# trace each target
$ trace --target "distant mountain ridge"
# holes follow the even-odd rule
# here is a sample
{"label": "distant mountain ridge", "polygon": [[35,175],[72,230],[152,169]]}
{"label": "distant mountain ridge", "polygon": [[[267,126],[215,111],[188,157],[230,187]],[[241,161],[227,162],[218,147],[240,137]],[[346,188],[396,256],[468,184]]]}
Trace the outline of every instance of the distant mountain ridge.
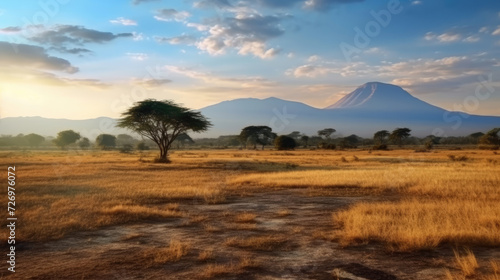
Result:
{"label": "distant mountain ridge", "polygon": [[[355,134],[365,137],[372,137],[377,130],[392,130],[397,127],[407,127],[412,129],[412,135],[423,137],[432,134],[439,136],[458,136],[480,131],[485,132],[495,127],[500,127],[500,116],[481,116],[471,115],[460,112],[451,112],[425,102],[415,97],[400,87],[388,84],[376,82],[370,82],[359,87],[335,103],[322,109],[316,108],[299,102],[289,101],[273,97],[264,99],[246,98],[225,101],[200,109],[201,113],[211,120],[213,126],[209,131],[202,134],[192,134],[192,138],[211,137],[239,134],[242,128],[249,125],[269,125],[277,134],[286,134],[296,130],[309,135],[316,135],[317,131],[327,127],[331,127],[337,129],[337,136]],[[91,139],[101,133],[117,134],[124,133],[132,134],[127,130],[115,127],[118,120],[104,117],[86,120],[49,119],[38,117],[0,118],[0,134],[16,135],[20,133],[35,133],[46,136],[54,136],[61,130],[72,129]]]}

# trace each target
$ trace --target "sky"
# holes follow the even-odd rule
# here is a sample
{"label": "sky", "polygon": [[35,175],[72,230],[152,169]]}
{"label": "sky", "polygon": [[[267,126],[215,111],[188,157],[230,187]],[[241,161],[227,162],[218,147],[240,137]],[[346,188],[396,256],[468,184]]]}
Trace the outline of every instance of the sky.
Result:
{"label": "sky", "polygon": [[302,102],[314,107],[323,108],[329,106],[364,83],[374,81],[391,83],[402,87],[416,97],[445,109],[481,115],[500,115],[500,1],[436,0],[207,0],[123,0],[104,1],[61,0],[0,1],[0,117],[39,116],[50,118],[85,119],[106,116],[116,118],[135,102],[148,98],[163,100],[168,99],[196,110],[222,101],[248,97],[261,98],[273,97]]}

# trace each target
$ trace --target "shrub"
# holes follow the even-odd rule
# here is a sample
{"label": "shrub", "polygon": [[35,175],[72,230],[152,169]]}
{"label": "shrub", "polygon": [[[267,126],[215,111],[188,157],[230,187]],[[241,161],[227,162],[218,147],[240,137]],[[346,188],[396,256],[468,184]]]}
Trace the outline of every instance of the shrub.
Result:
{"label": "shrub", "polygon": [[147,144],[143,142],[141,142],[137,144],[137,150],[141,151],[148,150],[149,150],[149,146],[145,145]]}
{"label": "shrub", "polygon": [[123,153],[131,153],[133,150],[133,146],[130,144],[126,144],[124,145],[120,148],[120,152]]}
{"label": "shrub", "polygon": [[377,144],[379,145],[375,145],[371,148],[374,150],[388,150],[388,146],[385,144]]}
{"label": "shrub", "polygon": [[468,157],[464,155],[458,156],[452,155],[448,155],[448,158],[453,161],[467,161],[468,159]]}
{"label": "shrub", "polygon": [[274,142],[274,145],[277,150],[292,150],[296,147],[296,143],[294,139],[288,136],[283,135],[278,137],[277,137]]}
{"label": "shrub", "polygon": [[319,148],[323,149],[334,150],[336,149],[336,145],[332,143],[329,143],[323,142],[319,144]]}

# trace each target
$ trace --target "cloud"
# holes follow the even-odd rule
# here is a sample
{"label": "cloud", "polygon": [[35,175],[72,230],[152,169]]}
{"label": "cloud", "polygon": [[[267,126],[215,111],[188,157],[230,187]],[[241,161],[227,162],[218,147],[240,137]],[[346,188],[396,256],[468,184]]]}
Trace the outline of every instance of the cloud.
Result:
{"label": "cloud", "polygon": [[422,1],[417,1],[419,0],[415,1],[411,1],[413,2],[410,4],[415,5],[421,5],[422,3]]}
{"label": "cloud", "polygon": [[79,69],[75,67],[68,61],[64,59],[48,55],[46,50],[43,48],[38,46],[23,44],[17,44],[0,41],[0,67],[10,69],[26,69],[43,70],[56,71],[68,73],[76,73]]}
{"label": "cloud", "polygon": [[436,40],[440,42],[441,43],[449,43],[459,41],[462,37],[462,35],[458,33],[449,32],[438,35],[435,34],[431,32],[427,32],[424,38],[429,41]]}
{"label": "cloud", "polygon": [[161,0],[133,0],[132,3],[134,5],[138,5],[143,3],[152,2],[156,2]]}
{"label": "cloud", "polygon": [[250,54],[264,59],[274,57],[280,50],[277,48],[268,48],[265,43],[271,39],[281,36],[285,31],[279,26],[283,19],[289,16],[264,16],[257,14],[240,14],[234,17],[227,17],[222,20],[217,21],[208,31],[209,35],[197,42],[196,45],[199,49],[207,52],[211,55],[220,55],[225,53],[231,49],[236,49],[240,55],[246,55]]}
{"label": "cloud", "polygon": [[304,8],[309,9],[311,9],[317,11],[325,11],[330,9],[338,5],[345,4],[355,3],[364,2],[364,0],[308,0],[304,2]]}
{"label": "cloud", "polygon": [[303,77],[314,78],[321,76],[327,75],[328,74],[334,72],[333,69],[319,65],[307,64],[308,65],[303,65],[298,67],[294,69],[290,69],[285,73],[288,75],[292,75],[296,77],[297,78]]}
{"label": "cloud", "polygon": [[164,37],[158,36],[154,37],[155,40],[160,43],[166,43],[174,45],[180,44],[184,44],[189,45],[193,44],[196,42],[196,38],[190,35],[186,35],[184,34],[179,36],[173,37]]}
{"label": "cloud", "polygon": [[321,11],[325,11],[333,8],[339,5],[345,4],[356,3],[364,2],[366,0],[267,0],[245,1],[214,0],[213,0],[204,0],[193,3],[195,8],[201,8],[205,9],[210,8],[217,8],[227,10],[231,10],[235,11],[237,8],[241,11],[250,8],[247,6],[254,5],[270,8],[279,9],[292,8],[300,3],[305,10]]}
{"label": "cloud", "polygon": [[0,28],[0,34],[14,34],[18,33],[22,31],[22,28],[15,26],[9,26],[11,27]]}
{"label": "cloud", "polygon": [[488,33],[489,32],[488,29],[489,31],[488,27],[484,26],[483,28],[482,26],[479,30],[480,33]]}
{"label": "cloud", "polygon": [[192,15],[189,12],[185,11],[178,11],[174,9],[161,9],[156,11],[156,15],[153,17],[157,20],[162,21],[168,21],[166,22],[173,21],[182,22],[184,21]]}
{"label": "cloud", "polygon": [[186,26],[189,27],[195,28],[199,31],[206,31],[210,29],[210,27],[211,26],[202,24],[196,23],[187,23]]}
{"label": "cloud", "polygon": [[147,59],[149,58],[148,54],[144,53],[127,53],[125,54],[133,60],[140,61],[148,60]]}
{"label": "cloud", "polygon": [[199,80],[212,85],[223,86],[228,86],[244,88],[253,87],[269,87],[275,85],[275,83],[261,77],[240,77],[234,78],[222,77],[206,72],[198,71],[194,69],[169,65],[163,67],[168,71],[172,73],[191,78],[192,79]]}
{"label": "cloud", "polygon": [[471,36],[470,36],[466,38],[463,40],[464,42],[473,43],[480,41],[480,38],[477,36],[473,35]]}
{"label": "cloud", "polygon": [[88,43],[98,43],[100,44],[108,42],[121,37],[132,37],[133,33],[124,33],[114,34],[110,32],[104,32],[86,28],[81,26],[69,25],[56,25],[54,27],[40,31],[27,39],[41,44],[50,46],[52,49],[65,51],[66,45],[71,45],[82,46]]}
{"label": "cloud", "polygon": [[137,22],[133,20],[130,19],[126,19],[122,17],[118,17],[117,19],[111,20],[109,21],[114,24],[118,24],[128,26],[136,26],[137,24]]}
{"label": "cloud", "polygon": [[132,81],[135,85],[142,86],[148,88],[157,88],[170,83],[173,81],[169,79],[133,79],[133,81]]}
{"label": "cloud", "polygon": [[143,33],[132,32],[132,39],[135,41],[141,41],[145,39],[144,35],[143,34]]}
{"label": "cloud", "polygon": [[82,55],[80,54],[88,53],[92,53],[92,51],[84,48],[72,48],[60,47],[56,49],[56,50],[62,53],[77,54]]}
{"label": "cloud", "polygon": [[500,35],[500,26],[498,26],[497,29],[492,32],[492,35]]}
{"label": "cloud", "polygon": [[314,62],[319,60],[320,58],[320,56],[316,55],[312,55],[314,56],[310,56],[307,60],[309,62]]}

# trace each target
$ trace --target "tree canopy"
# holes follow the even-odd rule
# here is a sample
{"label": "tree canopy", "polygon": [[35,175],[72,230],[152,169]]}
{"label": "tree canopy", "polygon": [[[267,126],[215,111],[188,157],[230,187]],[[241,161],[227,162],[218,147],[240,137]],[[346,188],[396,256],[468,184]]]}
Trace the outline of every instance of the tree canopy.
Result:
{"label": "tree canopy", "polygon": [[385,144],[390,135],[390,133],[386,130],[382,130],[377,132],[376,132],[373,137],[373,140],[378,144]]}
{"label": "tree canopy", "polygon": [[66,130],[58,133],[57,137],[53,141],[56,145],[62,149],[65,149],[67,145],[73,144],[78,140],[81,138],[80,134],[75,132],[72,130]]}
{"label": "tree canopy", "polygon": [[336,130],[332,128],[326,128],[321,130],[320,130],[317,132],[320,137],[324,137],[326,140],[330,140],[332,134],[336,132]]}
{"label": "tree canopy", "polygon": [[496,145],[496,146],[500,145],[500,139],[499,134],[500,132],[500,128],[494,128],[482,136],[481,137],[479,141],[481,144],[492,145]]}
{"label": "tree canopy", "polygon": [[402,140],[409,137],[410,135],[411,129],[407,128],[397,128],[391,133],[390,138],[392,141],[400,146],[402,145]]}
{"label": "tree canopy", "polygon": [[158,145],[160,152],[158,162],[169,162],[168,157],[168,153],[172,144],[179,135],[188,131],[199,132],[206,131],[212,124],[199,112],[193,111],[185,107],[179,105],[169,100],[158,101],[153,99],[148,99],[143,101],[138,102],[132,107],[122,114],[122,118],[118,122],[119,127],[127,128],[153,141]]}
{"label": "tree canopy", "polygon": [[262,149],[264,149],[264,146],[272,143],[272,140],[276,138],[276,134],[272,132],[271,128],[267,126],[248,126],[243,128],[239,136],[241,142],[246,146],[247,143],[253,144],[255,149],[257,144],[262,145]]}
{"label": "tree canopy", "polygon": [[33,147],[38,146],[45,141],[45,138],[43,136],[36,134],[32,133],[25,136],[24,137],[27,141],[29,145],[29,146]]}
{"label": "tree canopy", "polygon": [[106,134],[101,134],[98,136],[97,137],[95,142],[97,146],[104,150],[110,149],[116,147],[116,138],[114,135]]}
{"label": "tree canopy", "polygon": [[283,135],[278,137],[274,140],[274,142],[275,148],[278,150],[294,150],[297,145],[297,144],[294,138],[293,138],[289,136]]}

